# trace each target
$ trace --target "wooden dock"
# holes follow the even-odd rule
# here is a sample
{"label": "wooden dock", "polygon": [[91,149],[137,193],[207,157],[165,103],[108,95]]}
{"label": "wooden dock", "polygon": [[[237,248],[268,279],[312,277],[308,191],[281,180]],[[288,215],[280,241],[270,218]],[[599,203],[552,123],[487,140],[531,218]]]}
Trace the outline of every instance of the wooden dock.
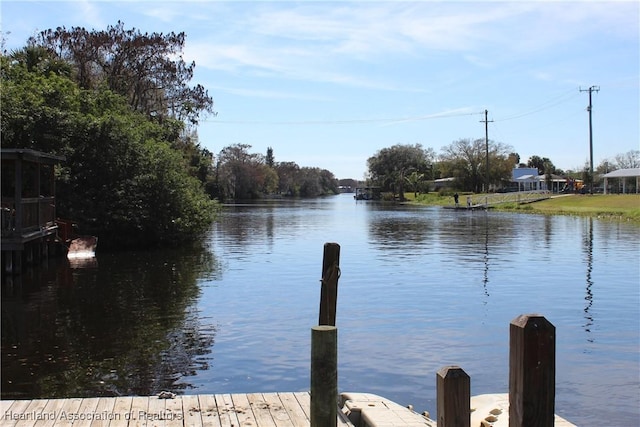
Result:
{"label": "wooden dock", "polygon": [[[310,427],[310,394],[306,392],[281,392],[275,393],[176,395],[172,398],[161,398],[157,396],[138,396],[23,400],[0,400],[0,425],[4,427],[46,427],[53,426],[108,427],[261,427]],[[381,427],[389,425],[412,427],[430,427],[427,419],[406,408],[375,395],[358,393],[351,393],[342,395],[343,402],[347,400],[342,411],[337,412],[337,427],[352,427],[359,425]],[[354,418],[355,424],[348,419],[349,414]]]}

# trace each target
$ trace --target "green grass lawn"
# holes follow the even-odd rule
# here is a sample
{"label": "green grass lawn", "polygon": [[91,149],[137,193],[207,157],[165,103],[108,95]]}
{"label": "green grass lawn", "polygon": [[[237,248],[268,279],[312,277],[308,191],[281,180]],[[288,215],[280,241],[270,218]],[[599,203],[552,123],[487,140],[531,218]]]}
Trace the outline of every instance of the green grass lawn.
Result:
{"label": "green grass lawn", "polygon": [[555,197],[526,205],[518,205],[516,209],[530,212],[534,212],[548,214],[566,214],[592,216],[603,218],[619,219],[629,221],[640,222],[640,195],[636,194],[618,195],[607,195],[598,194],[594,195],[568,195],[559,197]]}
{"label": "green grass lawn", "polygon": [[[601,194],[591,195],[560,195],[544,200],[532,203],[524,204],[509,203],[496,208],[497,210],[532,213],[549,214],[560,214],[590,216],[616,220],[631,221],[640,223],[640,194],[612,195],[605,195]],[[404,194],[412,202],[425,205],[453,205],[453,199],[451,195],[440,195],[436,193],[420,194],[415,198],[413,193]],[[461,201],[467,195],[461,195]]]}

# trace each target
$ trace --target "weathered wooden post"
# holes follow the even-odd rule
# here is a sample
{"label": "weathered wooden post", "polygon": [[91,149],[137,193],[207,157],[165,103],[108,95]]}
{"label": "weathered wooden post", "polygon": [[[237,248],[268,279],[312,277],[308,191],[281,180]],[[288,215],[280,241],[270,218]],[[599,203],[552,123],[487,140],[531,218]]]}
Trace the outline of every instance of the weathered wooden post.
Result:
{"label": "weathered wooden post", "polygon": [[463,369],[457,366],[448,366],[440,369],[437,373],[437,423],[438,427],[470,427],[471,420],[470,399],[470,377]]}
{"label": "weathered wooden post", "polygon": [[510,324],[509,386],[509,427],[553,427],[555,410],[555,327],[541,315],[531,314],[518,316]]}
{"label": "weathered wooden post", "polygon": [[328,325],[320,325],[312,328],[311,359],[310,394],[310,427],[337,427],[338,392],[337,355],[337,327]]}
{"label": "weathered wooden post", "polygon": [[340,246],[336,243],[325,243],[324,248],[321,285],[321,297],[319,315],[319,325],[328,325],[335,326],[336,322],[337,290],[338,286],[338,281],[340,274],[339,266]]}

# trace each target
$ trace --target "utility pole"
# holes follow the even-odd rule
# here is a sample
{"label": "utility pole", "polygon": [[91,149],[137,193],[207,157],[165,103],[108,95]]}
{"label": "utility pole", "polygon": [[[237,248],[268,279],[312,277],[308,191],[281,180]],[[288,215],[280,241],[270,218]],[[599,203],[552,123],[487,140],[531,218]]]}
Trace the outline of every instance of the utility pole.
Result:
{"label": "utility pole", "polygon": [[589,104],[587,110],[589,114],[589,133],[590,155],[590,194],[593,194],[594,175],[593,162],[593,148],[592,125],[592,92],[597,92],[600,90],[599,86],[592,86],[587,89],[580,89],[580,92],[589,92]]}
{"label": "utility pole", "polygon": [[494,120],[488,121],[488,110],[484,110],[485,119],[480,121],[481,123],[485,123],[485,141],[486,161],[486,165],[485,192],[488,193],[489,189],[489,163],[488,132],[488,123]]}

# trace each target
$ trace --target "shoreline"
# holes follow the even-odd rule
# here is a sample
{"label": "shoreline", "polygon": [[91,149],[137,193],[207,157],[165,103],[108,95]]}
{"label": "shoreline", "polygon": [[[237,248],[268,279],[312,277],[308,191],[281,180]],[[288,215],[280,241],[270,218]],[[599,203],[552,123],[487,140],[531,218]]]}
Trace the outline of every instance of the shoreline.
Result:
{"label": "shoreline", "polygon": [[[613,221],[630,222],[640,225],[640,194],[622,194],[608,195],[598,194],[594,195],[570,194],[557,194],[547,199],[523,204],[507,203],[502,206],[493,206],[492,209],[503,212],[525,213],[549,215],[563,215],[584,216]],[[424,206],[453,206],[453,197],[448,195],[444,196],[431,193],[424,195],[418,195],[416,199],[411,193],[409,203]]]}

